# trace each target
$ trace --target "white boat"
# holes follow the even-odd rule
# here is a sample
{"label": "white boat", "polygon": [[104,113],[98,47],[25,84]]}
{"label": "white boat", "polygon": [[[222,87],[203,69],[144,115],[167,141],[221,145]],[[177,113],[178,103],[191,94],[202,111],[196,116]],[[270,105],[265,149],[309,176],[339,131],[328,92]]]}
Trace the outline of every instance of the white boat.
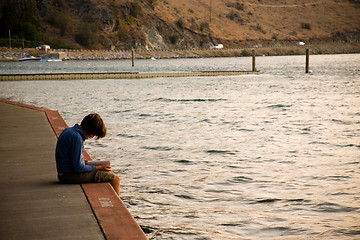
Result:
{"label": "white boat", "polygon": [[18,61],[37,61],[41,60],[41,58],[32,56],[28,57],[26,57],[18,59]]}
{"label": "white boat", "polygon": [[40,62],[59,62],[63,60],[60,59],[41,59]]}

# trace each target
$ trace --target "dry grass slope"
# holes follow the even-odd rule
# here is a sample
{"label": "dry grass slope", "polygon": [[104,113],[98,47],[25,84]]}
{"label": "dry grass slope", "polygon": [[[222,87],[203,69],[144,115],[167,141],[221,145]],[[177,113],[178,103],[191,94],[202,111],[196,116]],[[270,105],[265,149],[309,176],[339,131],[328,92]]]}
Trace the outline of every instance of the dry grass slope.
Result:
{"label": "dry grass slope", "polygon": [[250,40],[264,39],[269,40],[274,39],[289,40],[329,39],[346,33],[353,32],[359,33],[360,29],[360,5],[350,1],[328,0],[245,0],[184,0],[180,1],[176,0],[158,0],[156,4],[156,15],[165,21],[170,23],[174,23],[180,19],[184,22],[185,27],[195,29],[203,23],[209,23],[211,14],[211,20],[209,34],[213,34],[213,38],[232,42]]}

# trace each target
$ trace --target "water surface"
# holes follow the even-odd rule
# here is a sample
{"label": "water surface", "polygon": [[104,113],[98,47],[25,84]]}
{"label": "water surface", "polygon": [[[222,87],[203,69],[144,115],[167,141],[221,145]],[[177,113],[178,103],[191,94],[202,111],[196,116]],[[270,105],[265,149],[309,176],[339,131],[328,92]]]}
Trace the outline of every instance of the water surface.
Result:
{"label": "water surface", "polygon": [[[164,78],[133,80],[100,80],[0,82],[0,97],[11,100],[56,110],[60,112],[70,126],[77,123],[89,112],[99,112],[108,126],[108,137],[98,141],[90,141],[85,145],[93,158],[111,160],[114,169],[121,179],[121,197],[150,239],[356,239],[360,237],[360,69],[360,55],[321,55],[309,57],[312,74],[304,74],[305,56],[257,57],[257,68],[261,71],[260,75],[225,77],[179,78]],[[127,61],[90,61],[51,63],[39,66],[33,63],[29,66],[17,63],[1,63],[1,73],[65,71],[69,72],[104,71],[135,71],[178,71],[251,69],[251,58],[214,58],[208,59],[142,60],[133,70]]]}

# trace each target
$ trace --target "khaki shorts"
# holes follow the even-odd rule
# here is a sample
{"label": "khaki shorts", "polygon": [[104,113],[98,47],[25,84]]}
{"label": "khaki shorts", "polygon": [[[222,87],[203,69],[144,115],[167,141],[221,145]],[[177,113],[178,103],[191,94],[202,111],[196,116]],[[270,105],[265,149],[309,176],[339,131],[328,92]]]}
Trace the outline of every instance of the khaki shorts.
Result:
{"label": "khaki shorts", "polygon": [[79,173],[70,173],[58,174],[58,178],[61,183],[71,183],[75,184],[84,183],[92,183],[107,182],[111,182],[113,181],[115,177],[113,172],[104,171],[98,170],[95,171]]}

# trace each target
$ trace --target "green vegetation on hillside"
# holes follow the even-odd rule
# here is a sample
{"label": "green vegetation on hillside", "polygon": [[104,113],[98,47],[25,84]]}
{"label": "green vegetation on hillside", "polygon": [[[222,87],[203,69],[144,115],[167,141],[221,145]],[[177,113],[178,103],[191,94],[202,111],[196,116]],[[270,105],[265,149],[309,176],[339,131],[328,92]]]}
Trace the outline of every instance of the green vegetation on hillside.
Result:
{"label": "green vegetation on hillside", "polygon": [[[44,42],[45,36],[41,27],[41,19],[37,5],[36,0],[17,1],[15,0],[7,0],[1,9],[0,14],[0,37],[8,39],[10,35],[13,40],[13,46],[20,47],[23,41],[32,44],[39,44]],[[8,40],[6,45],[9,43]],[[0,43],[3,44],[3,41]]]}

